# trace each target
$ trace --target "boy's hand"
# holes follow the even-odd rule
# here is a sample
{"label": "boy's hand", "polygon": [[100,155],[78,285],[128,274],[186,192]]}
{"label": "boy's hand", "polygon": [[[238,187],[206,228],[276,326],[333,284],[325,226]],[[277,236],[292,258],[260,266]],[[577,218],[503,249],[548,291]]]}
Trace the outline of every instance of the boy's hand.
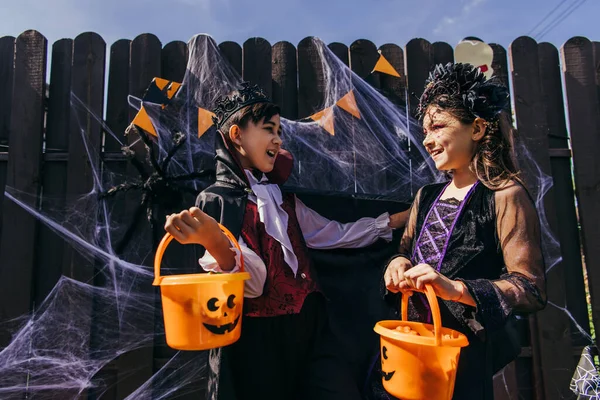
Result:
{"label": "boy's hand", "polygon": [[169,233],[179,242],[183,244],[199,244],[208,249],[214,246],[224,239],[228,240],[222,233],[216,221],[198,208],[193,207],[179,213],[168,216],[165,225],[165,230]]}
{"label": "boy's hand", "polygon": [[390,217],[389,227],[393,229],[399,229],[405,227],[406,224],[408,220],[410,212],[410,210],[406,210],[392,215]]}
{"label": "boy's hand", "polygon": [[404,291],[409,292],[410,288],[406,286],[404,275],[406,271],[407,271],[412,267],[412,263],[407,259],[403,257],[397,257],[391,261],[388,265],[384,274],[384,279],[386,287],[390,292],[396,293],[400,291]]}

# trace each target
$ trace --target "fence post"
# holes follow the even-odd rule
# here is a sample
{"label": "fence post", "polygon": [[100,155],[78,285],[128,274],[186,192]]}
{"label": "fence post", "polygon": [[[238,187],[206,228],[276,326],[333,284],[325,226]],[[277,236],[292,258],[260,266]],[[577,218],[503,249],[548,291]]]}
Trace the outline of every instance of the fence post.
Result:
{"label": "fence post", "polygon": [[[600,227],[598,223],[600,216],[600,162],[597,151],[600,146],[600,112],[593,49],[593,45],[588,39],[581,37],[574,37],[567,41],[561,48],[564,82],[566,93],[573,158],[576,191],[583,244],[585,264],[588,276],[594,326],[598,329],[600,325],[600,258]],[[596,335],[596,345],[600,345],[600,336]]]}

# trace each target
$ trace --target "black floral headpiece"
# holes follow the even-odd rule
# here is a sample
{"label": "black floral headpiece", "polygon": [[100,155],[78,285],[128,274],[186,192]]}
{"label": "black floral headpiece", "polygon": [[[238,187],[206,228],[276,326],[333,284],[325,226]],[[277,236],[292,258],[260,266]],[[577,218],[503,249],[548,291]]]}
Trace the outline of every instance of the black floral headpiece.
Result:
{"label": "black floral headpiece", "polygon": [[271,101],[269,99],[264,93],[260,87],[256,85],[252,85],[248,82],[242,82],[242,88],[230,96],[225,96],[218,100],[213,111],[214,115],[211,120],[219,130],[226,121],[238,111],[247,106],[259,103],[267,103]]}
{"label": "black floral headpiece", "polygon": [[480,69],[470,64],[456,63],[449,63],[445,65],[438,64],[429,75],[424,92],[421,97],[417,111],[417,118],[422,119],[427,108],[432,101],[442,95],[457,99],[463,103],[465,107],[471,111],[474,116],[490,121],[494,120],[501,111],[509,104],[509,93],[507,88],[501,84],[487,79]]}

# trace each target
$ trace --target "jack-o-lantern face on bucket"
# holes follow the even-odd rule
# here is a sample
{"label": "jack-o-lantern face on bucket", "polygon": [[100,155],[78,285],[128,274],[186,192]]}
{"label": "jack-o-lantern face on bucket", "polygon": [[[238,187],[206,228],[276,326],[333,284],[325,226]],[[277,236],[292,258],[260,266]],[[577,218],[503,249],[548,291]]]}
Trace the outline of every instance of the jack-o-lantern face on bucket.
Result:
{"label": "jack-o-lantern face on bucket", "polygon": [[382,346],[381,354],[382,358],[381,362],[382,364],[382,376],[384,380],[384,381],[388,381],[392,379],[393,376],[396,371],[392,371],[386,372],[385,369],[384,360],[388,359],[387,350],[386,346]]}
{"label": "jack-o-lantern face on bucket", "polygon": [[222,335],[233,331],[238,324],[240,317],[239,303],[236,299],[235,295],[231,294],[225,299],[220,299],[216,297],[213,297],[208,300],[206,304],[205,318],[207,322],[203,322],[204,327],[212,333],[218,335]]}

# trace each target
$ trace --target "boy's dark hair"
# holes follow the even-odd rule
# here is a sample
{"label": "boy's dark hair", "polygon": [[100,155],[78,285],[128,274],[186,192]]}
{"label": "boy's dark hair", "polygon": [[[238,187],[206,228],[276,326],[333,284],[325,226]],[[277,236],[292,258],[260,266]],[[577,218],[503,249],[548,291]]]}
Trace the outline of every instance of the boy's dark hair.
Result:
{"label": "boy's dark hair", "polygon": [[258,85],[253,85],[249,82],[242,82],[240,88],[226,96],[224,96],[217,101],[214,110],[213,122],[219,131],[226,136],[233,125],[237,125],[241,128],[245,128],[250,120],[256,125],[262,118],[266,121],[270,120],[274,115],[281,114],[278,106],[272,103],[268,97]]}
{"label": "boy's dark hair", "polygon": [[237,125],[241,128],[245,128],[250,121],[255,124],[264,119],[266,121],[270,120],[273,116],[281,114],[279,106],[269,102],[262,102],[247,106],[239,110],[224,122],[219,129],[219,130],[226,138],[232,125]]}

